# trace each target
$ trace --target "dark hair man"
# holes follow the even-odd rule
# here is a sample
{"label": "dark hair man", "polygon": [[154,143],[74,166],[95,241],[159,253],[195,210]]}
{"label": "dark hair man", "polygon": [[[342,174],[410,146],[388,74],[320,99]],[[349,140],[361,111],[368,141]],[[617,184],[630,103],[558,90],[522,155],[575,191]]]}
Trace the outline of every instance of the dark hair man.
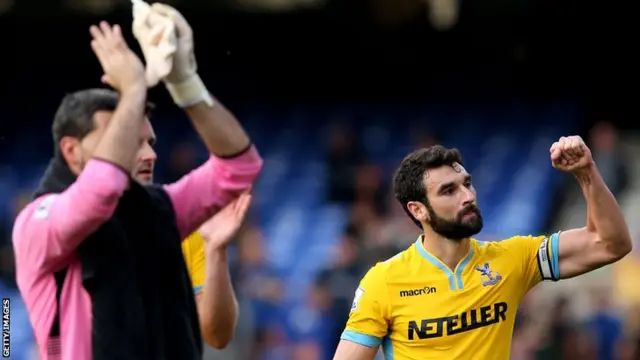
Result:
{"label": "dark hair man", "polygon": [[423,233],[411,247],[388,260],[378,264],[366,274],[356,292],[349,319],[334,358],[338,360],[372,360],[381,344],[387,359],[485,359],[508,360],[516,311],[524,295],[541,280],[555,281],[580,275],[621,259],[632,249],[630,234],[619,206],[602,179],[592,158],[590,151],[579,136],[561,137],[550,149],[551,162],[556,169],[573,174],[582,188],[589,209],[585,227],[556,233],[550,236],[516,236],[500,242],[483,242],[470,238],[481,230],[483,223],[471,177],[464,167],[461,155],[457,150],[435,146],[415,151],[403,160],[395,175],[394,186],[396,197],[412,220],[422,229]]}
{"label": "dark hair man", "polygon": [[[27,305],[42,359],[80,360],[135,359],[202,359],[202,343],[195,302],[179,241],[195,230],[214,213],[246,191],[261,170],[262,161],[240,124],[221,104],[215,103],[194,71],[184,81],[197,82],[201,87],[171,94],[177,96],[212,155],[207,162],[175,183],[164,186],[142,185],[131,177],[150,183],[155,155],[152,148],[155,136],[145,112],[147,86],[142,62],[128,47],[122,36],[120,27],[104,23],[91,27],[92,48],[104,70],[104,80],[119,93],[102,90],[86,90],[67,96],[57,112],[53,129],[56,151],[33,201],[17,217],[13,233],[18,285]],[[179,63],[175,63],[172,72],[185,71]]]}

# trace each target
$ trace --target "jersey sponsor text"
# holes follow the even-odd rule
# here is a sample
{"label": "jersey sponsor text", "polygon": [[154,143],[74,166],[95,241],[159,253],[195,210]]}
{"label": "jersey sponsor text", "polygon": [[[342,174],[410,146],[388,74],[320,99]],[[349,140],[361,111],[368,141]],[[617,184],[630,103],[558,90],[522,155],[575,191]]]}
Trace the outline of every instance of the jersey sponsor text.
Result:
{"label": "jersey sponsor text", "polygon": [[431,319],[425,319],[417,321],[409,321],[408,326],[408,340],[414,340],[416,335],[420,340],[453,335],[492,325],[506,320],[507,306],[507,302],[500,302],[495,304],[467,311],[457,315]]}

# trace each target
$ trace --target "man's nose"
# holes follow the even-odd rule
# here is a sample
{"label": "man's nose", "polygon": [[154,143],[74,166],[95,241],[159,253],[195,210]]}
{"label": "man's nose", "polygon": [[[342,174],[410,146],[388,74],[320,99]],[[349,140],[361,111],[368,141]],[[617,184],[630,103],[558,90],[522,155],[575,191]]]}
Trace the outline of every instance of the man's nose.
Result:
{"label": "man's nose", "polygon": [[467,206],[466,205],[475,203],[476,197],[474,193],[471,189],[465,187],[463,191],[463,205]]}
{"label": "man's nose", "polygon": [[148,144],[146,144],[143,150],[141,158],[142,161],[156,161],[157,159],[157,155],[153,148]]}

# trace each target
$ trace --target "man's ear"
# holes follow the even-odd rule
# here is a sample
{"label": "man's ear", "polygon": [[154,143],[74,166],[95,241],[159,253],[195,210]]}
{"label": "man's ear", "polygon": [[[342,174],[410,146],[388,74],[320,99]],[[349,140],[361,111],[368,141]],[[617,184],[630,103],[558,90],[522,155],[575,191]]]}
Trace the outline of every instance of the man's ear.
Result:
{"label": "man's ear", "polygon": [[421,222],[428,222],[429,218],[429,213],[427,210],[426,205],[420,202],[416,201],[411,201],[407,203],[407,207],[408,211],[412,214],[415,219]]}
{"label": "man's ear", "polygon": [[78,139],[70,136],[65,136],[60,139],[59,144],[60,153],[65,161],[66,161],[70,168],[75,169],[81,166],[81,158],[79,153],[80,149],[80,143]]}

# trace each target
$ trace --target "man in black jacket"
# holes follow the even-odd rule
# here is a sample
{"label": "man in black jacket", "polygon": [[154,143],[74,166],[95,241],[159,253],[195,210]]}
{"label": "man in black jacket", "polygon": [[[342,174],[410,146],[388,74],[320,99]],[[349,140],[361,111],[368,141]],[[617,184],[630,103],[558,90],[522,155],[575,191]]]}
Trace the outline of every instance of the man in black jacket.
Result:
{"label": "man in black jacket", "polygon": [[151,173],[155,156],[152,147],[154,136],[152,127],[145,115],[146,87],[143,65],[123,40],[119,27],[104,23],[91,28],[93,49],[105,73],[104,80],[119,92],[96,89],[83,91],[65,96],[54,121],[55,153],[33,201],[20,214],[15,223],[13,237],[16,259],[18,285],[27,305],[42,359],[81,360],[135,359],[140,360],[201,359],[202,345],[195,304],[179,242],[214,213],[249,188],[261,169],[262,161],[246,134],[232,114],[212,99],[195,72],[183,82],[200,85],[180,94],[180,105],[184,108],[212,155],[207,162],[174,184],[163,186],[142,186],[131,178]]}

